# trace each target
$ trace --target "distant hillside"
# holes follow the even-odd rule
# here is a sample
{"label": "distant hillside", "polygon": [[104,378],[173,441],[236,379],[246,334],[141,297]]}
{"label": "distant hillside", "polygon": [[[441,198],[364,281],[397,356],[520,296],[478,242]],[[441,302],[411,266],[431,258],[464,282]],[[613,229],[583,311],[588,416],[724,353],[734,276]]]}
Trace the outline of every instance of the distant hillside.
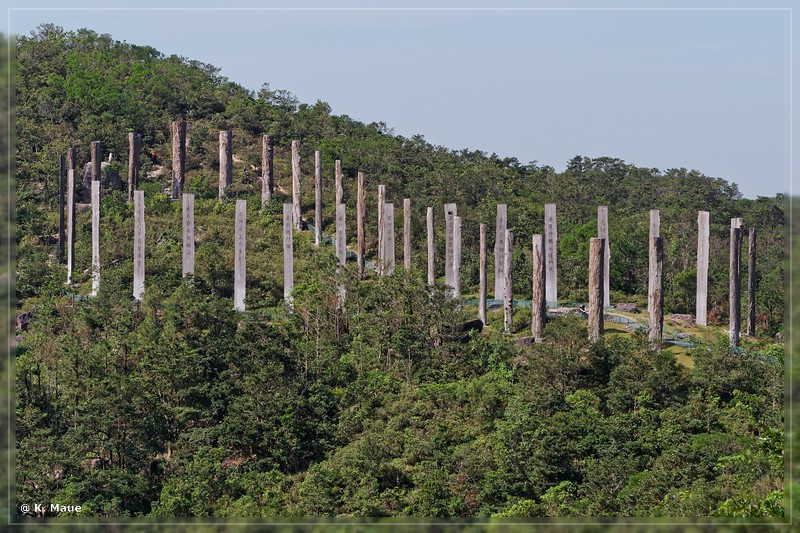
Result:
{"label": "distant hillside", "polygon": [[[779,517],[784,515],[784,346],[774,337],[784,329],[784,198],[743,199],[732,184],[687,169],[640,169],[617,159],[574,157],[564,172],[480,152],[457,151],[394,135],[385,123],[365,124],[332,113],[327,103],[301,104],[289,93],[264,88],[256,95],[219,76],[217,68],[82,30],[72,33],[47,25],[17,43],[17,310],[31,311],[29,325],[20,329],[15,357],[16,498],[19,503],[47,502],[81,506],[80,517],[189,517],[414,516],[427,517],[652,516]],[[444,273],[444,202],[455,202],[463,222],[462,291],[467,299],[477,290],[479,223],[489,224],[489,250],[493,247],[496,203],[508,203],[509,225],[514,232],[514,297],[528,299],[531,291],[531,235],[543,231],[543,204],[557,203],[559,300],[574,304],[586,301],[588,245],[597,234],[597,205],[609,207],[612,303],[632,302],[646,308],[648,209],[661,209],[667,313],[694,313],[697,210],[711,211],[710,327],[689,329],[695,347],[652,349],[645,336],[612,323],[598,342],[588,342],[586,321],[577,316],[550,316],[541,343],[516,342],[530,334],[530,309],[516,308],[509,336],[497,311],[490,312],[482,332],[464,333],[476,307],[448,297],[440,280],[431,290],[426,279],[425,209],[434,207],[436,273]],[[333,161],[343,160],[349,243],[355,240],[355,177],[365,171],[367,191],[367,259],[375,257],[377,185],[386,184],[388,202],[412,199],[412,269],[359,280],[352,261],[339,270],[330,246],[315,247],[309,232],[294,232],[295,285],[291,309],[284,300],[281,205],[291,190],[289,146],[293,138],[302,141],[303,216],[313,220],[313,150],[321,150],[325,185],[323,220],[333,230]],[[146,213],[144,296],[137,304],[132,298],[134,213],[124,190],[104,191],[100,216],[101,289],[94,298],[90,294],[91,223],[86,210],[76,216],[74,284],[66,286],[66,268],[56,260],[58,160],[73,145],[81,167],[88,159],[90,141],[102,141],[102,155],[127,183],[127,132],[142,133],[141,171]],[[727,338],[729,219],[735,215],[758,230],[758,333],[733,350]],[[195,276],[189,284],[182,277],[181,203],[169,200],[170,122],[178,117],[188,120],[187,192],[195,192]],[[233,311],[234,200],[247,199],[247,312]],[[277,197],[262,210],[259,199],[261,134],[276,138]],[[234,182],[228,198],[218,202],[218,129],[233,130]],[[19,505],[16,518],[36,513]],[[338,286],[347,288],[343,306]]]}

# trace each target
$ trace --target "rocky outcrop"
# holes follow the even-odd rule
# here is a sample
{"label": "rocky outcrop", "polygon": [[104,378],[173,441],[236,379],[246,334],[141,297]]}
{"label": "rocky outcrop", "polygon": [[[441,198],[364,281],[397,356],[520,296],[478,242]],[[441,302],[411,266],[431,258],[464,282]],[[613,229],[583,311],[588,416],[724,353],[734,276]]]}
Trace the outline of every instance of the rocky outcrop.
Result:
{"label": "rocky outcrop", "polygon": [[[118,172],[109,163],[105,161],[101,163],[101,189],[110,190],[122,190],[122,181]],[[82,169],[82,185],[81,196],[85,203],[91,200],[91,183],[92,177],[91,162],[87,162]]]}

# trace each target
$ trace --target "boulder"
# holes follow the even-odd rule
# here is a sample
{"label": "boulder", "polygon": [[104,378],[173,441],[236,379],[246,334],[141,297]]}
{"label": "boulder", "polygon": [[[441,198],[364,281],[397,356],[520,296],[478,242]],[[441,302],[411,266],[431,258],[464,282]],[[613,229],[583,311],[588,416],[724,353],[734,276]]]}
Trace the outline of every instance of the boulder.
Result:
{"label": "boulder", "polygon": [[536,343],[535,337],[531,336],[526,336],[528,337],[521,337],[514,340],[514,343],[520,346],[531,346]]}
{"label": "boulder", "polygon": [[670,314],[667,318],[668,320],[679,324],[685,326],[690,327],[695,325],[694,318],[689,314]]}
{"label": "boulder", "polygon": [[621,303],[617,305],[616,306],[616,310],[619,311],[636,313],[638,310],[636,304],[630,303]]}
{"label": "boulder", "polygon": [[[118,172],[112,167],[110,163],[103,161],[101,164],[101,189],[112,190],[122,190],[122,181]],[[91,185],[92,175],[91,162],[87,162],[82,169],[82,197],[84,201],[90,201],[91,197]]]}

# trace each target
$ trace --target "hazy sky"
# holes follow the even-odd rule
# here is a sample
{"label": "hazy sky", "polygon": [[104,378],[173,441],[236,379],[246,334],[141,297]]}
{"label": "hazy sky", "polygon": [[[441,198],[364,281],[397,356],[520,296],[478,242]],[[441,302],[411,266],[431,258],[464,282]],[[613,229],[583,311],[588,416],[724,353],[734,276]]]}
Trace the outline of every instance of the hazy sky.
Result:
{"label": "hazy sky", "polygon": [[[574,155],[617,157],[635,165],[663,169],[688,167],[738,184],[745,197],[768,196],[790,190],[790,13],[785,10],[436,10],[228,10],[226,3],[174,2],[173,6],[206,6],[225,10],[107,10],[102,7],[158,5],[150,0],[135,3],[85,2],[72,5],[96,8],[71,12],[61,7],[43,10],[14,10],[9,13],[9,33],[27,34],[41,23],[52,22],[70,30],[85,27],[134,44],[150,45],[167,55],[175,54],[213,64],[229,79],[255,91],[267,81],[273,89],[287,89],[304,102],[327,101],[335,112],[369,123],[383,120],[400,135],[422,134],[431,143],[455,149],[478,149],[562,169]],[[280,3],[240,1],[229,6],[333,7],[336,2],[295,2]],[[792,2],[706,2],[709,7],[787,7]],[[583,2],[572,6],[650,8],[659,4],[641,2]],[[461,7],[493,6],[491,2],[444,1],[420,6]],[[358,2],[339,3],[343,6],[413,6],[413,2]],[[558,2],[504,2],[507,7],[560,7]],[[57,2],[9,0],[12,7],[59,6]]]}

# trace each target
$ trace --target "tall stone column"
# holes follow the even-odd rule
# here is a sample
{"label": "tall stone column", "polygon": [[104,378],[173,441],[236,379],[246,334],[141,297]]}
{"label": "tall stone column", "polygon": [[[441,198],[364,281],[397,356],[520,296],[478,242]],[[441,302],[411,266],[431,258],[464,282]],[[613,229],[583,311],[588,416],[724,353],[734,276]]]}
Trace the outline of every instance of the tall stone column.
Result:
{"label": "tall stone column", "polygon": [[385,198],[386,194],[385,185],[378,184],[378,195],[377,212],[378,222],[377,226],[378,236],[378,245],[376,267],[377,272],[380,276],[383,274],[385,257],[385,237],[384,228],[385,224],[384,220],[385,216]]}
{"label": "tall stone column", "polygon": [[411,206],[409,197],[403,200],[403,245],[404,267],[405,271],[411,269]]}
{"label": "tall stone column", "polygon": [[588,320],[588,334],[590,342],[597,342],[603,334],[604,330],[603,287],[603,272],[604,240],[599,238],[591,238],[590,243],[589,272],[589,297]]}
{"label": "tall stone column", "polygon": [[384,251],[382,271],[382,275],[390,275],[394,273],[395,267],[395,249],[394,214],[394,205],[391,203],[384,203],[384,224],[383,229],[384,247]]}
{"label": "tall stone column", "polygon": [[649,305],[650,309],[649,324],[649,341],[652,348],[659,348],[661,343],[663,330],[663,244],[661,236],[650,239],[649,252]]}
{"label": "tall stone column", "polygon": [[708,272],[709,264],[710,217],[708,211],[700,211],[698,214],[698,232],[696,280],[696,314],[695,321],[697,325],[707,325]]}
{"label": "tall stone column", "polygon": [[447,286],[452,288],[454,284],[453,275],[453,217],[457,216],[457,209],[456,204],[452,203],[444,204],[445,216],[445,283]]}
{"label": "tall stone column", "polygon": [[556,204],[545,204],[545,231],[544,235],[545,241],[546,288],[546,300],[548,306],[555,307],[558,305],[557,291],[557,233]]}
{"label": "tall stone column", "polygon": [[293,230],[294,204],[288,203],[283,204],[283,245],[284,267],[284,298],[287,305],[291,310],[293,307],[292,291],[294,287],[293,268]]}
{"label": "tall stone column", "polygon": [[365,205],[364,172],[358,172],[357,181],[357,262],[359,279],[365,278]]}
{"label": "tall stone column", "polygon": [[755,336],[756,332],[756,278],[756,228],[749,228],[748,271],[748,318],[747,335],[751,336]]}
{"label": "tall stone column", "polygon": [[218,195],[221,202],[226,193],[226,189],[232,184],[233,165],[232,152],[232,132],[229,130],[219,132],[219,158],[220,162],[219,175],[219,188]]}
{"label": "tall stone column", "polygon": [[138,190],[133,193],[134,211],[134,252],[133,265],[134,269],[133,276],[133,297],[136,301],[140,301],[144,292],[145,272],[145,223],[144,200],[144,192]]}
{"label": "tall stone column", "polygon": [[503,301],[504,274],[503,270],[505,253],[505,244],[504,240],[507,227],[507,204],[497,204],[496,209],[496,224],[494,253],[495,275],[494,299]]}
{"label": "tall stone column", "polygon": [[234,270],[234,310],[239,311],[245,311],[246,281],[246,200],[241,199],[236,201],[235,212],[235,247]]}
{"label": "tall stone column", "polygon": [[128,157],[128,200],[132,202],[134,191],[139,187],[139,160],[141,141],[141,134],[131,132],[128,135],[129,152]]}
{"label": "tall stone column", "polygon": [[434,211],[432,207],[427,207],[426,215],[427,237],[427,279],[429,287],[433,287],[435,284],[435,261],[434,252],[435,248],[434,241]]}
{"label": "tall stone column", "polygon": [[346,259],[346,208],[345,204],[341,203],[336,205],[336,255],[340,266],[345,265]]}
{"label": "tall stone column", "polygon": [[343,178],[342,165],[341,160],[337,159],[335,162],[335,206],[343,202]]}
{"label": "tall stone column", "polygon": [[[660,210],[650,210],[649,237],[648,242],[654,238],[660,237]],[[653,311],[650,305],[652,298],[652,294],[651,289],[652,288],[648,287],[648,313],[652,316]]]}
{"label": "tall stone column", "polygon": [[461,253],[462,249],[461,230],[462,221],[461,217],[455,216],[453,219],[453,298],[460,298],[461,294]]}
{"label": "tall stone column", "polygon": [[732,219],[732,226],[730,229],[730,254],[729,277],[729,305],[730,313],[729,317],[730,323],[729,331],[730,343],[733,347],[738,347],[740,339],[741,309],[740,293],[741,289],[740,278],[740,249],[739,244],[741,232],[741,228],[735,225],[735,219]]}
{"label": "tall stone column", "polygon": [[65,206],[66,172],[66,159],[64,154],[61,154],[59,158],[59,185],[58,194],[59,216],[57,261],[63,264],[64,260],[66,232],[65,221]]}
{"label": "tall stone column", "polygon": [[66,203],[67,217],[66,242],[67,250],[66,254],[67,270],[67,284],[71,286],[74,266],[75,220],[75,167],[67,169],[67,192]]}
{"label": "tall stone column", "polygon": [[100,220],[100,181],[91,181],[91,200],[92,222],[92,287],[91,296],[96,296],[100,287],[100,230],[99,226]]}
{"label": "tall stone column", "polygon": [[315,242],[315,246],[320,246],[323,228],[322,211],[322,170],[321,153],[318,149],[315,153],[315,223],[316,227]]}
{"label": "tall stone column", "polygon": [[173,199],[177,199],[182,192],[185,180],[186,131],[186,121],[182,120],[177,120],[172,122],[171,126],[172,140],[172,177],[173,181],[171,190]]}
{"label": "tall stone column", "polygon": [[603,280],[604,300],[603,307],[610,307],[610,248],[609,241],[608,218],[608,206],[598,206],[598,238],[603,238],[605,243],[604,252],[604,276]]}
{"label": "tall stone column", "polygon": [[262,135],[262,186],[261,199],[262,207],[272,200],[274,193],[274,146],[273,139],[268,135]]}
{"label": "tall stone column", "polygon": [[300,142],[294,139],[291,144],[292,170],[292,177],[293,219],[294,227],[298,230],[302,230],[301,178],[300,157]]}
{"label": "tall stone column", "polygon": [[182,277],[194,276],[195,262],[195,241],[194,218],[194,194],[184,193],[182,196],[182,219],[183,237],[182,260]]}
{"label": "tall stone column", "polygon": [[504,307],[504,330],[507,335],[513,332],[513,302],[512,267],[513,245],[513,232],[507,229],[504,236],[504,243],[505,247],[504,254],[504,269],[503,267],[504,277],[503,299]]}
{"label": "tall stone column", "polygon": [[532,237],[532,289],[531,312],[531,334],[537,342],[541,339],[544,326],[546,321],[545,272],[544,238],[542,234],[534,234]]}
{"label": "tall stone column", "polygon": [[480,224],[480,240],[479,275],[478,315],[484,326],[487,324],[487,224]]}

